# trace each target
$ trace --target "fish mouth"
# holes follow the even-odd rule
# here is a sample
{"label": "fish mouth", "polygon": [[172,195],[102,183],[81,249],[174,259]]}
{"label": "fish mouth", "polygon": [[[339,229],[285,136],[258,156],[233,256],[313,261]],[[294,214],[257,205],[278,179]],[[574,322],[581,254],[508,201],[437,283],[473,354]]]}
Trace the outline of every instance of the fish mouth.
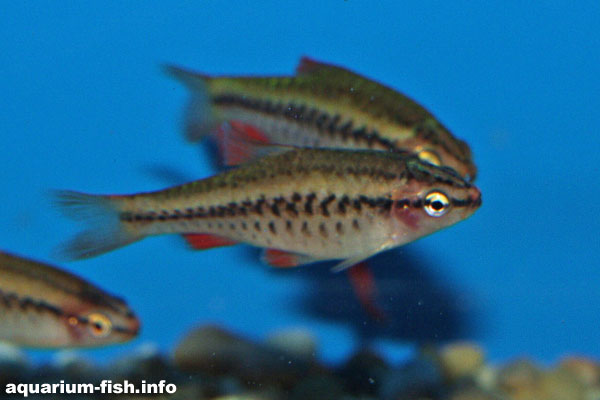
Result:
{"label": "fish mouth", "polygon": [[451,202],[453,206],[465,209],[472,209],[474,210],[480,207],[482,203],[482,199],[481,192],[477,187],[471,186],[468,190],[466,197],[463,199],[451,198]]}
{"label": "fish mouth", "polygon": [[469,189],[468,200],[466,201],[470,204],[467,205],[471,208],[479,208],[482,204],[482,196],[481,192],[477,187],[473,186]]}
{"label": "fish mouth", "polygon": [[132,315],[131,320],[132,321],[128,321],[127,325],[117,325],[113,326],[113,330],[117,333],[126,337],[125,340],[129,340],[137,336],[141,329],[141,324],[138,318]]}

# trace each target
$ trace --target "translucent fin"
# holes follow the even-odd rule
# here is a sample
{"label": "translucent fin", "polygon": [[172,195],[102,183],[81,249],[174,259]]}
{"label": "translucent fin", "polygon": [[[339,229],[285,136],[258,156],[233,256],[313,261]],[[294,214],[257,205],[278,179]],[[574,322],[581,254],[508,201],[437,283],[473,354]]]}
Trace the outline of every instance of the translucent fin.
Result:
{"label": "translucent fin", "polygon": [[259,158],[268,155],[286,152],[294,149],[298,147],[287,145],[282,145],[274,143],[270,143],[268,137],[253,126],[234,120],[223,124],[220,128],[216,136],[217,144],[224,164],[228,166],[233,166],[242,164]]}
{"label": "translucent fin", "polygon": [[279,268],[289,268],[296,267],[301,265],[313,263],[319,261],[310,256],[296,253],[287,252],[282,250],[269,248],[264,250],[261,258],[263,262],[271,266]]}
{"label": "translucent fin", "polygon": [[347,259],[339,263],[330,269],[335,273],[340,272],[349,268],[379,253],[392,247],[394,242],[393,240],[388,240],[377,248],[367,252]]}
{"label": "translucent fin", "polygon": [[115,196],[92,195],[71,191],[59,191],[54,193],[56,205],[70,218],[78,220],[85,220],[88,224],[88,229],[81,232],[58,249],[58,253],[61,258],[72,260],[93,257],[142,239],[143,235],[127,230],[119,219],[119,198]]}
{"label": "translucent fin", "polygon": [[218,122],[215,117],[207,82],[209,78],[208,76],[170,65],[162,67],[166,73],[183,83],[190,91],[190,97],[184,113],[184,128],[187,141],[195,142],[214,132],[218,126]]}
{"label": "translucent fin", "polygon": [[240,165],[253,159],[259,158],[263,153],[267,153],[265,145],[269,143],[268,138],[260,131],[253,126],[237,121],[230,121],[221,126],[216,136],[216,141],[224,164],[228,166]]}

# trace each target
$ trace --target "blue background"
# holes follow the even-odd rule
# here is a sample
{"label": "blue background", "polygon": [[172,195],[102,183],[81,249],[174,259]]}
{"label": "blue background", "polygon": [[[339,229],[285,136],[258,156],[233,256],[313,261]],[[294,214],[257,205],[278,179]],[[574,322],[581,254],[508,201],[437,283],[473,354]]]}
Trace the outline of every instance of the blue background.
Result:
{"label": "blue background", "polygon": [[[207,0],[174,2],[4,2],[0,16],[0,161],[0,248],[61,265],[126,298],[144,322],[142,336],[132,344],[87,352],[87,356],[105,360],[149,340],[167,351],[193,325],[212,321],[257,339],[277,329],[299,325],[315,331],[324,358],[339,361],[362,341],[382,348],[392,357],[405,355],[416,341],[470,339],[483,344],[492,360],[500,361],[526,354],[550,363],[567,353],[582,353],[599,358],[600,176],[598,171],[600,86],[599,2],[532,2],[502,1],[490,6],[468,1],[404,3],[393,1],[297,1],[226,2]],[[324,265],[293,271],[273,271],[257,262],[257,252],[245,246],[190,252],[176,236],[151,238],[98,258],[74,263],[57,263],[51,251],[81,227],[62,217],[51,205],[45,190],[57,188],[100,193],[127,193],[157,189],[215,173],[209,148],[189,146],[181,135],[181,111],[187,95],[183,87],[160,73],[160,63],[174,63],[212,74],[291,74],[302,55],[346,66],[402,91],[428,108],[459,137],[470,143],[480,171],[477,182],[483,193],[483,206],[471,219],[373,261],[380,288],[379,302],[389,315],[387,323],[373,323],[358,306],[343,275],[332,276]]]}

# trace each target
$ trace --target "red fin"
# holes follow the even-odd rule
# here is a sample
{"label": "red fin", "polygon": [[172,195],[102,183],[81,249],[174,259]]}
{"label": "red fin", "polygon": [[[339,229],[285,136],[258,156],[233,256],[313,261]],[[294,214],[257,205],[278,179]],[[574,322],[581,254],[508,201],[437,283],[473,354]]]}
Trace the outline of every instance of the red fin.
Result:
{"label": "red fin", "polygon": [[211,249],[209,248],[228,246],[237,244],[237,242],[227,238],[211,234],[184,234],[183,237],[192,248],[198,250]]}
{"label": "red fin", "polygon": [[260,144],[268,144],[269,140],[267,136],[253,126],[239,121],[229,121],[227,126],[220,127],[216,136],[218,146],[225,165],[238,165],[257,157]]}
{"label": "red fin", "polygon": [[281,268],[290,268],[295,267],[300,265],[309,264],[318,261],[310,256],[301,254],[293,253],[277,249],[268,248],[263,251],[262,260],[267,264],[274,267]]}
{"label": "red fin", "polygon": [[376,298],[377,290],[374,278],[366,262],[361,262],[348,270],[348,275],[355,294],[362,306],[372,318],[378,321],[382,321],[386,319],[385,313],[376,305]]}
{"label": "red fin", "polygon": [[299,265],[299,258],[297,254],[292,253],[276,249],[269,248],[264,250],[262,258],[264,262],[272,266],[280,268],[288,268],[295,267]]}
{"label": "red fin", "polygon": [[303,56],[300,61],[296,69],[296,73],[301,75],[304,74],[309,74],[317,72],[322,69],[330,66],[324,63],[319,62],[306,56]]}

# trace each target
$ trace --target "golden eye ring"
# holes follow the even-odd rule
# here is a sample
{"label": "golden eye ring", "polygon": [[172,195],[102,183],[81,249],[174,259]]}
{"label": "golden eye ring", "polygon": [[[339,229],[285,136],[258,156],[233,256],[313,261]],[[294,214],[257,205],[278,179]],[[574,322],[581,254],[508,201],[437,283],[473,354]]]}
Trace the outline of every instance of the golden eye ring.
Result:
{"label": "golden eye ring", "polygon": [[98,313],[92,313],[87,317],[90,329],[92,333],[95,337],[106,337],[112,330],[112,323],[109,318],[102,314]]}
{"label": "golden eye ring", "polygon": [[447,196],[443,193],[439,191],[432,191],[425,197],[424,208],[428,215],[434,217],[438,217],[442,216],[447,213],[450,208],[450,202]]}
{"label": "golden eye ring", "polygon": [[422,149],[418,150],[417,154],[420,160],[427,162],[436,166],[440,166],[441,164],[441,160],[439,156],[434,150],[425,149]]}

